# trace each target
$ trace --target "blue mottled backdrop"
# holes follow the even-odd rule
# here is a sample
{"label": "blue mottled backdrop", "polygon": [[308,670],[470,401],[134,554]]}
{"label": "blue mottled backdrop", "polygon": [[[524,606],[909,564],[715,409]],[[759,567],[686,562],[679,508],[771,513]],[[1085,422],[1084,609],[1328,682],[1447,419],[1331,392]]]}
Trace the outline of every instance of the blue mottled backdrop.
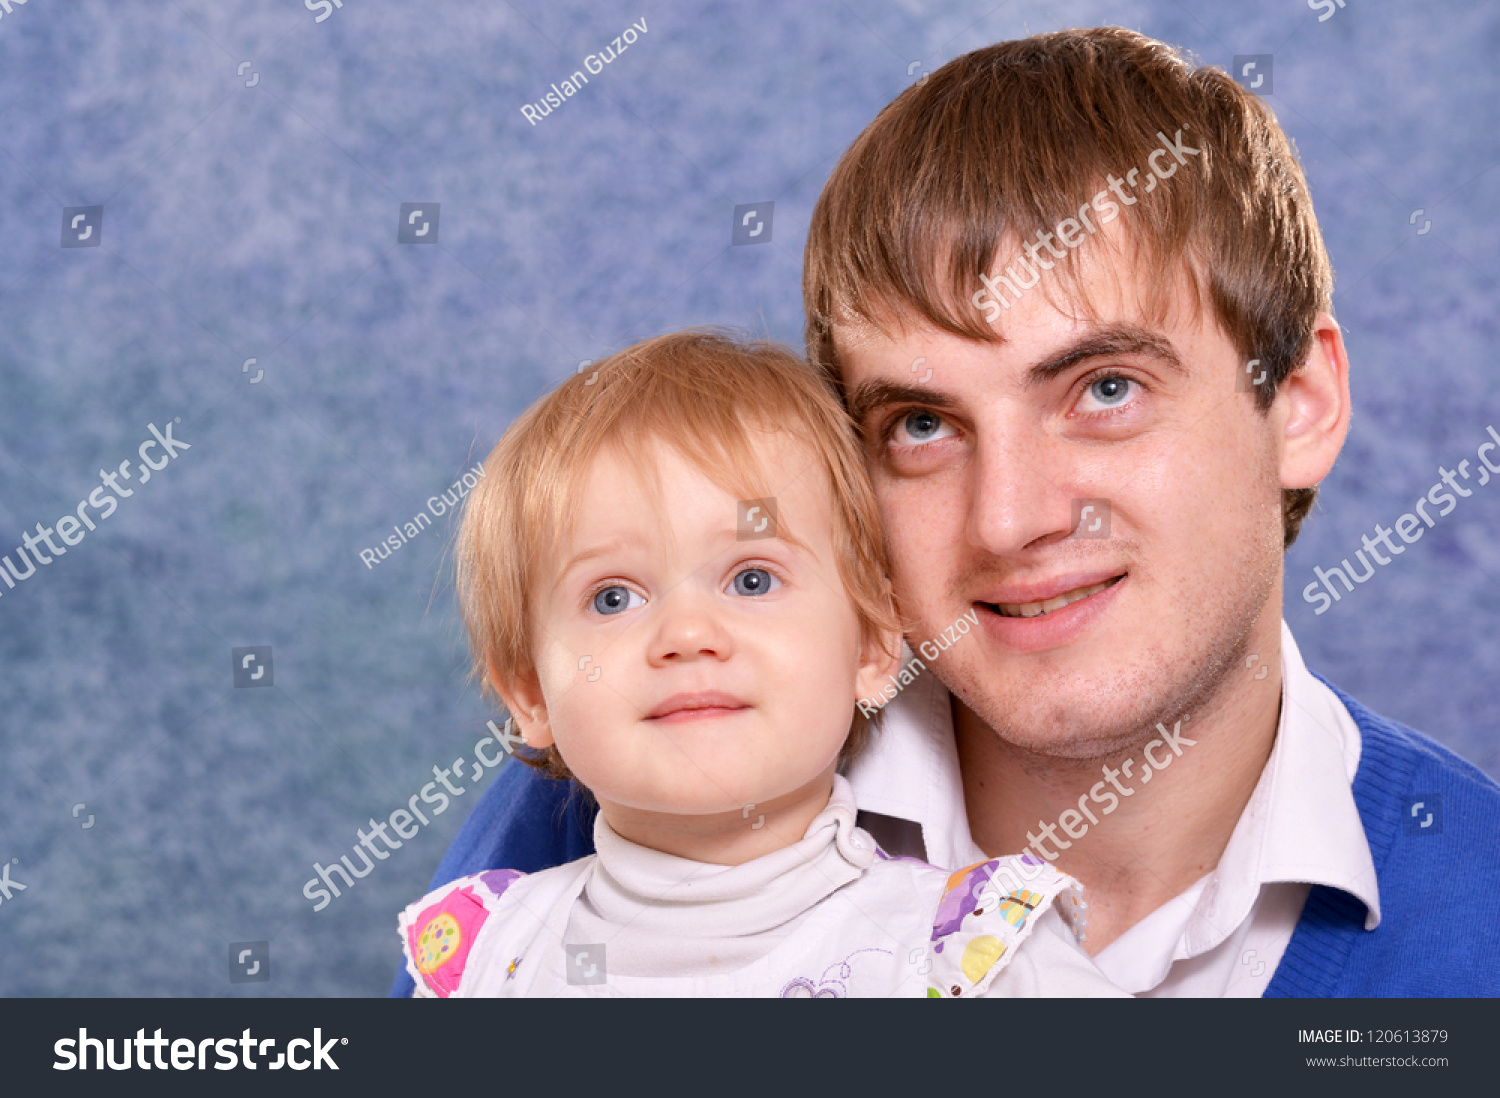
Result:
{"label": "blue mottled backdrop", "polygon": [[[80,539],[14,588],[0,587],[0,858],[15,886],[0,901],[0,995],[378,995],[398,961],[393,913],[417,894],[492,771],[451,779],[465,793],[319,912],[302,892],[313,866],[349,854],[368,819],[388,817],[483,736],[488,711],[470,684],[452,601],[447,514],[372,566],[362,557],[483,457],[515,413],[581,363],[661,330],[715,322],[797,343],[801,333],[800,256],[811,207],[837,156],[880,107],[925,71],[975,46],[1058,27],[1118,22],[1188,48],[1205,64],[1271,53],[1269,100],[1302,154],[1338,276],[1337,309],[1348,334],[1356,412],[1347,448],[1288,564],[1288,616],[1310,664],[1378,710],[1424,729],[1491,772],[1500,773],[1494,715],[1500,486],[1478,490],[1409,551],[1321,617],[1297,595],[1316,565],[1335,564],[1480,445],[1500,415],[1495,382],[1500,9],[1488,4],[1276,3],[728,3],[331,0],[13,0],[0,22],[0,552],[11,552],[38,523]],[[635,23],[647,29],[588,83],[534,123],[524,111]],[[124,462],[132,474],[112,515],[55,526]],[[772,239],[751,248],[730,246],[733,207],[774,201]],[[232,943],[270,943],[262,980],[230,964]],[[191,446],[168,459],[151,428]],[[142,484],[141,455],[160,467]]]}

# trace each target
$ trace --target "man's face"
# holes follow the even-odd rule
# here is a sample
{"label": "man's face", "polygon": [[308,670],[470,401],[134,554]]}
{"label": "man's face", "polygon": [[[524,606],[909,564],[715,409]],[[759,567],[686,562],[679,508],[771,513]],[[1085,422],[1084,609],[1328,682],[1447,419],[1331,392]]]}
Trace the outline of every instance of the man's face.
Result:
{"label": "man's face", "polygon": [[1127,748],[1156,722],[1192,713],[1239,660],[1250,637],[1279,621],[1282,520],[1277,427],[1286,417],[1280,405],[1263,417],[1234,381],[1244,362],[1207,307],[1195,319],[1187,285],[1178,285],[1165,319],[1151,324],[1106,269],[1084,267],[1084,284],[1098,316],[1074,317],[1053,306],[1039,287],[998,319],[1004,343],[982,344],[930,329],[881,333],[866,325],[837,328],[836,347],[852,410],[867,438],[867,457],[887,528],[895,585],[903,611],[918,622],[910,644],[938,636],[964,612],[977,611],[981,625],[942,654],[932,669],[965,704],[1010,744],[1049,755],[1090,759]]}

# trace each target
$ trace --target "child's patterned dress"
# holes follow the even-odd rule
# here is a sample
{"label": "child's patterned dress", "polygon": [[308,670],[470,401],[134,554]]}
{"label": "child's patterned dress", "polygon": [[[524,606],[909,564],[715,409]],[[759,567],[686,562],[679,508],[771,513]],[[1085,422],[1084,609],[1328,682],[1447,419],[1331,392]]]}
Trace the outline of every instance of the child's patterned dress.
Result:
{"label": "child's patterned dress", "polygon": [[[840,776],[831,805],[811,826],[803,845],[828,846],[850,877],[819,898],[765,953],[731,970],[658,975],[610,971],[608,941],[576,941],[569,934],[570,916],[599,867],[599,854],[532,875],[497,869],[451,882],[408,907],[399,920],[407,964],[422,997],[620,996],[627,997],[956,997],[1040,995],[1121,996],[1076,945],[1068,928],[1081,914],[1078,883],[1031,854],[993,859],[950,873],[916,860],[886,856],[866,832],[855,827],[851,792]],[[819,871],[804,859],[744,902],[756,904],[761,896],[799,894],[790,877]],[[636,922],[648,925],[655,909],[671,907],[669,896],[659,905],[644,905]],[[613,834],[601,850],[634,847]],[[710,867],[730,874],[745,867]]]}

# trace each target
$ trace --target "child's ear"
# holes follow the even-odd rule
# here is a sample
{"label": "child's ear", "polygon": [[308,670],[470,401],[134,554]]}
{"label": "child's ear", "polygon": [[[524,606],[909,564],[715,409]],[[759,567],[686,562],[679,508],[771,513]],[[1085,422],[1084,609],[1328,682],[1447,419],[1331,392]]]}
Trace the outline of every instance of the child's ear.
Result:
{"label": "child's ear", "polygon": [[490,682],[514,719],[526,744],[540,750],[554,744],[547,708],[540,686],[538,675],[534,668],[510,681],[504,680],[492,662],[490,668]]}
{"label": "child's ear", "polygon": [[900,662],[902,634],[896,630],[891,632],[867,635],[861,646],[859,669],[856,678],[856,699],[877,697],[881,688],[886,685],[887,676],[894,673]]}

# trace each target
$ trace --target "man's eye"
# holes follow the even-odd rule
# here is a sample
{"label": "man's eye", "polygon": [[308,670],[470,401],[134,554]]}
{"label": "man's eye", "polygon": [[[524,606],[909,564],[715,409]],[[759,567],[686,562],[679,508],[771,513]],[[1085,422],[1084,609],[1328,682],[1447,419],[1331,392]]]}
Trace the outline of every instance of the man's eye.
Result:
{"label": "man's eye", "polygon": [[780,586],[782,582],[765,568],[752,567],[743,570],[736,574],[731,585],[736,594],[746,596],[755,596],[762,595]]}
{"label": "man's eye", "polygon": [[636,592],[622,585],[613,585],[597,591],[592,600],[592,608],[600,614],[613,615],[644,604],[644,599]]}
{"label": "man's eye", "polygon": [[915,410],[906,414],[900,421],[896,433],[896,441],[903,444],[918,445],[934,441],[952,434],[952,430],[939,415],[927,410]]}
{"label": "man's eye", "polygon": [[1107,409],[1123,405],[1133,396],[1138,384],[1132,379],[1117,375],[1108,375],[1092,381],[1086,391],[1087,397],[1099,407]]}

